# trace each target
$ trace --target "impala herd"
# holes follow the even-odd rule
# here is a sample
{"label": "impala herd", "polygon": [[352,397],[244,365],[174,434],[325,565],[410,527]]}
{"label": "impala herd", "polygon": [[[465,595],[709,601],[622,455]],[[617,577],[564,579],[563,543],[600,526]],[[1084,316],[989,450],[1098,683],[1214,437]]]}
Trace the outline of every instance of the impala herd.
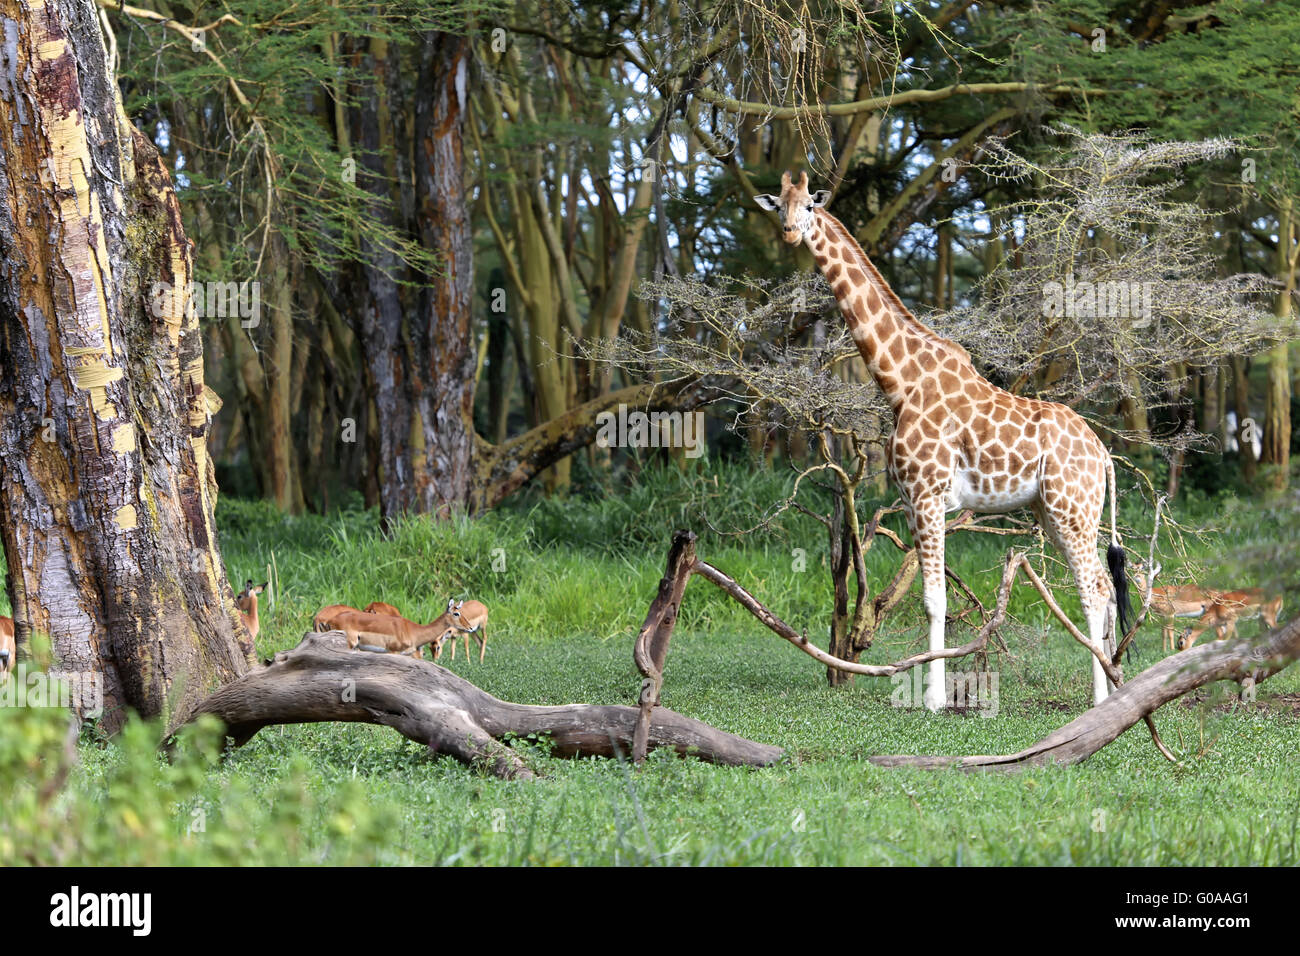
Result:
{"label": "impala herd", "polygon": [[[428,625],[421,625],[406,619],[396,607],[382,602],[372,602],[363,610],[344,605],[328,605],[314,615],[314,627],[317,632],[339,630],[345,632],[349,648],[361,651],[404,654],[420,660],[424,645],[432,645],[434,661],[441,656],[444,643],[450,641],[451,659],[455,659],[456,636],[463,636],[466,661],[470,658],[469,637],[473,636],[479,648],[479,663],[483,661],[487,642],[486,631],[488,608],[478,601],[452,601],[448,601],[447,610]],[[249,578],[235,600],[243,624],[251,639],[256,639],[260,631],[259,596],[266,590],[267,582],[257,585]],[[0,616],[0,683],[5,683],[18,658],[13,617]]]}
{"label": "impala herd", "polygon": [[[1162,620],[1162,649],[1188,650],[1208,630],[1215,629],[1217,641],[1235,635],[1237,622],[1260,618],[1269,629],[1277,626],[1283,599],[1281,594],[1269,595],[1261,587],[1230,591],[1204,589],[1190,585],[1152,588],[1151,608]],[[1191,619],[1196,622],[1186,627],[1181,636],[1175,638],[1176,619]]]}
{"label": "impala herd", "polygon": [[454,661],[456,636],[461,635],[464,639],[466,660],[469,660],[469,635],[473,635],[479,647],[481,663],[486,649],[486,624],[488,609],[478,601],[458,601],[448,600],[447,609],[429,624],[421,625],[406,619],[397,608],[382,602],[371,602],[363,611],[346,605],[328,605],[316,613],[314,621],[316,631],[340,630],[345,633],[349,648],[366,651],[403,654],[418,659],[422,658],[422,648],[427,644],[433,647],[432,656],[435,661],[441,656],[443,644],[450,639],[451,656]]}

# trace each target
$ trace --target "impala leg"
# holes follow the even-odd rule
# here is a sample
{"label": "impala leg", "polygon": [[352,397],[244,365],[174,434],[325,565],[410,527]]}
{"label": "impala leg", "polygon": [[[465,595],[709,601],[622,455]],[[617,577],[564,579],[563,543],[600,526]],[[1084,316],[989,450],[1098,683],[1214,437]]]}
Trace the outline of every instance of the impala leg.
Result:
{"label": "impala leg", "polygon": [[464,651],[466,663],[470,660],[469,635],[467,631],[463,633]]}
{"label": "impala leg", "polygon": [[482,663],[484,657],[487,639],[485,625],[481,625],[476,635],[476,640],[478,641],[480,649],[480,663]]}

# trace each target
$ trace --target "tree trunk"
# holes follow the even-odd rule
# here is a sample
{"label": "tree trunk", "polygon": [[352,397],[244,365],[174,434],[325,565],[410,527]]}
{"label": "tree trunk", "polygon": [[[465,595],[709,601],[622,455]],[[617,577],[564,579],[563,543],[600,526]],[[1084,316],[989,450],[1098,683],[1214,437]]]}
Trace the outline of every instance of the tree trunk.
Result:
{"label": "tree trunk", "polygon": [[473,235],[464,192],[463,132],[470,63],[470,43],[466,37],[434,32],[425,36],[421,53],[418,89],[424,91],[415,108],[415,164],[416,206],[422,244],[437,254],[440,267],[422,294],[421,313],[425,335],[417,381],[418,417],[411,427],[423,430],[422,452],[411,499],[418,510],[444,516],[466,509],[472,496],[477,438],[473,421],[476,361],[473,330]]}
{"label": "tree trunk", "polygon": [[1233,407],[1237,424],[1237,433],[1238,457],[1243,479],[1249,484],[1254,482],[1257,469],[1257,461],[1246,423],[1250,418],[1250,388],[1248,359],[1241,356],[1234,356],[1231,360],[1233,372]]}
{"label": "tree trunk", "polygon": [[[1269,466],[1268,483],[1273,490],[1285,490],[1289,479],[1291,430],[1291,389],[1289,359],[1289,342],[1285,340],[1277,343],[1268,354],[1268,371],[1265,413],[1262,441],[1261,462]],[[1300,248],[1296,245],[1292,202],[1288,199],[1283,202],[1279,210],[1279,223],[1276,274],[1280,287],[1275,299],[1274,312],[1282,328],[1288,327],[1292,316],[1292,299],[1296,286],[1296,266]]]}
{"label": "tree trunk", "polygon": [[[464,193],[464,133],[467,88],[470,82],[470,43],[466,37],[436,32],[426,35],[418,51],[418,79],[412,123],[414,168],[409,175],[384,157],[405,157],[403,114],[397,113],[394,54],[380,41],[369,42],[373,85],[353,92],[360,106],[350,112],[352,142],[358,143],[360,184],[376,197],[375,213],[390,216],[397,231],[420,236],[421,245],[435,254],[439,264],[431,275],[417,275],[384,251],[363,246],[353,289],[375,418],[372,440],[379,475],[374,484],[384,519],[403,513],[429,513],[444,517],[458,511],[474,513],[491,507],[549,468],[558,487],[567,482],[567,457],[596,440],[598,415],[622,403],[644,410],[689,411],[721,395],[706,383],[679,382],[626,388],[572,406],[576,380],[548,349],[561,347],[563,297],[557,287],[557,260],[541,237],[519,223],[537,223],[540,205],[522,183],[515,182],[511,209],[518,217],[519,275],[510,276],[522,309],[527,300],[532,339],[515,343],[522,388],[540,407],[538,426],[502,444],[493,445],[475,432],[473,414],[477,362],[473,317],[473,235]],[[402,274],[421,289],[417,302],[407,302],[391,277]],[[616,298],[606,300],[603,316],[622,315],[627,290],[620,287]],[[414,194],[402,192],[410,181]]]}
{"label": "tree trunk", "polygon": [[[303,498],[297,478],[292,432],[292,366],[294,354],[293,327],[293,305],[294,297],[288,247],[283,235],[278,230],[272,229],[268,244],[266,263],[270,328],[269,349],[265,360],[268,399],[267,444],[271,496],[278,508],[285,512],[294,513],[301,511]],[[279,214],[273,209],[267,214],[273,217]]]}
{"label": "tree trunk", "polygon": [[[366,393],[370,398],[366,440],[368,445],[367,504],[374,493],[384,518],[415,508],[410,499],[412,465],[409,451],[413,400],[408,337],[404,330],[404,319],[411,312],[406,288],[396,280],[410,280],[409,271],[393,249],[381,247],[361,238],[355,277],[350,283],[351,304],[365,365]],[[406,154],[394,116],[393,91],[397,69],[391,58],[396,55],[384,39],[375,37],[351,53],[369,68],[365,87],[352,92],[358,106],[348,111],[351,122],[350,140],[358,146],[357,184],[373,196],[371,216],[387,218],[400,233],[409,230],[397,166],[397,157]]]}
{"label": "tree trunk", "polygon": [[[56,0],[37,7],[24,0],[0,0],[7,35],[0,98],[0,386],[0,518],[20,655],[27,653],[33,629],[49,636],[55,661],[63,670],[98,672],[103,681],[103,726],[111,732],[121,726],[128,706],[149,717],[190,708],[212,685],[240,676],[253,649],[238,619],[217,546],[207,459],[208,411],[204,395],[202,342],[197,320],[184,306],[192,275],[191,252],[169,177],[155,148],[124,117],[91,0]],[[180,295],[156,295],[155,283],[166,283]]]}

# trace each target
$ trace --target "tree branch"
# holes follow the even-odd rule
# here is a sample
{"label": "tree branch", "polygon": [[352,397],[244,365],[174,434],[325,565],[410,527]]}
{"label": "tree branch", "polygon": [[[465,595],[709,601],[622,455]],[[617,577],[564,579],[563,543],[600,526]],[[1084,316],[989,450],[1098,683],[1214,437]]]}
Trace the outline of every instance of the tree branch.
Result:
{"label": "tree branch", "polygon": [[1036,91],[1046,95],[1106,95],[1110,90],[1063,85],[1040,87],[1032,83],[1012,82],[959,84],[933,90],[909,90],[876,96],[854,101],[835,104],[815,104],[793,107],[778,107],[763,103],[738,100],[723,96],[705,87],[696,88],[695,94],[705,101],[731,113],[760,116],[769,119],[794,119],[808,115],[847,116],[860,112],[887,109],[906,104],[940,101],[957,95],[979,95]]}

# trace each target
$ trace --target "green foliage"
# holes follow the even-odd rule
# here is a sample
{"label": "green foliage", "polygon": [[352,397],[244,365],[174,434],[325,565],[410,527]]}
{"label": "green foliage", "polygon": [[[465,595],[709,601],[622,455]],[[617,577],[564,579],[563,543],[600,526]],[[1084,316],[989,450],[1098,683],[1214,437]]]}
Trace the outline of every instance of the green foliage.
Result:
{"label": "green foliage", "polygon": [[395,817],[391,804],[372,805],[361,782],[345,781],[325,795],[308,785],[314,774],[310,760],[295,754],[267,769],[268,774],[229,775],[219,762],[221,727],[206,719],[185,730],[169,761],[159,753],[160,726],[134,718],[110,744],[86,741],[76,750],[79,763],[66,786],[60,789],[60,777],[68,768],[62,748],[70,726],[66,713],[54,708],[0,707],[0,779],[7,781],[6,812],[0,820],[0,857],[13,862],[70,865],[259,865],[295,859],[301,862],[372,862],[382,858]]}

